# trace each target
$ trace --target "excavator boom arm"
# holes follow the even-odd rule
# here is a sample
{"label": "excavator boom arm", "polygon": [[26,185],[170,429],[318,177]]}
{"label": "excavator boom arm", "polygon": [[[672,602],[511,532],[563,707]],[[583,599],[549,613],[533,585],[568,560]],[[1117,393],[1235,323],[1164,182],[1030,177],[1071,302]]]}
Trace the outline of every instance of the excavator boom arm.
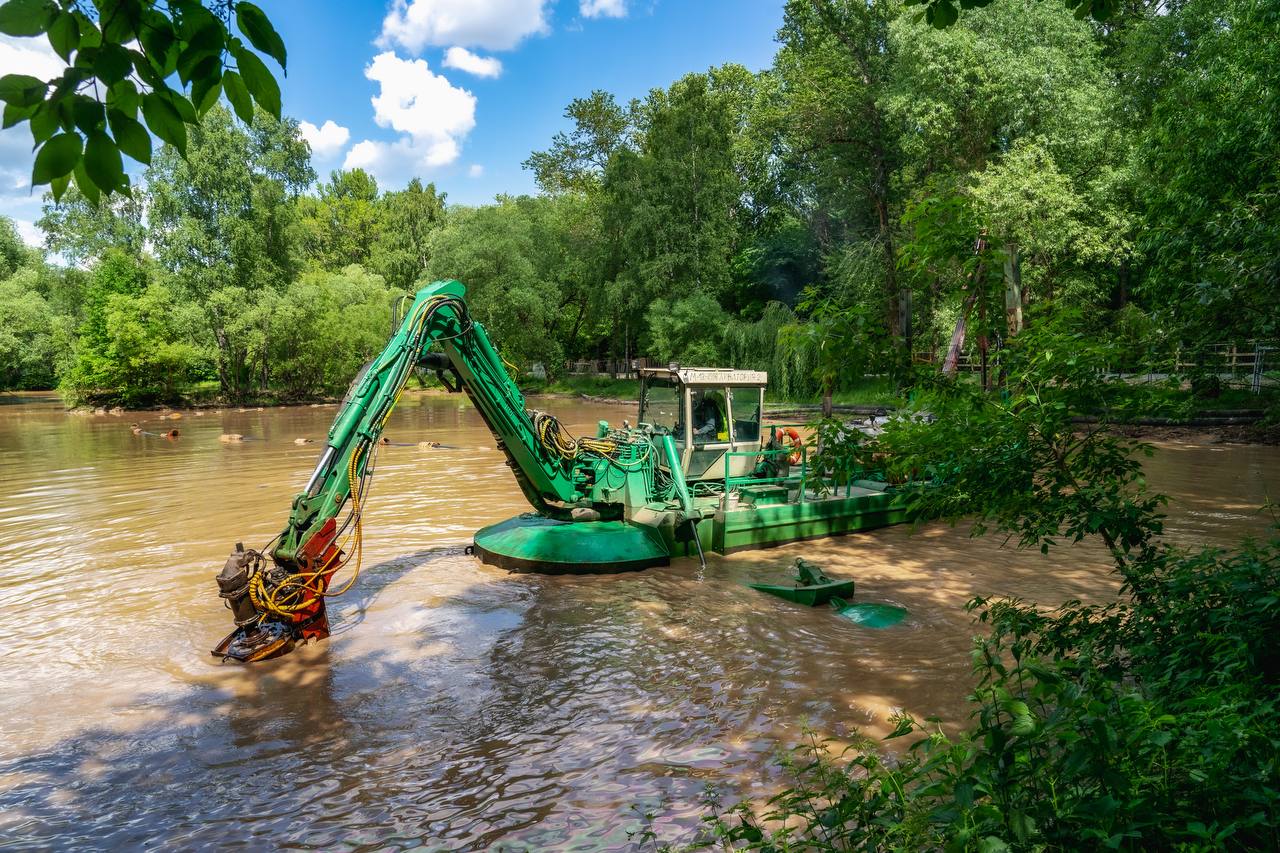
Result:
{"label": "excavator boom arm", "polygon": [[[535,420],[525,409],[524,399],[481,325],[470,319],[461,282],[439,280],[419,290],[393,337],[353,382],[329,431],[324,450],[303,491],[294,497],[288,522],[267,554],[236,547],[218,579],[222,597],[228,601],[239,627],[214,650],[215,655],[253,661],[285,653],[299,637],[327,635],[323,601],[334,573],[353,559],[359,567],[361,496],[372,470],[380,437],[405,385],[417,365],[441,365],[439,356],[427,350],[437,344],[504,452],[526,497],[539,512],[553,517],[569,515],[569,506],[582,499],[571,455],[552,452],[538,432]],[[339,517],[349,505],[349,512],[340,524]]]}

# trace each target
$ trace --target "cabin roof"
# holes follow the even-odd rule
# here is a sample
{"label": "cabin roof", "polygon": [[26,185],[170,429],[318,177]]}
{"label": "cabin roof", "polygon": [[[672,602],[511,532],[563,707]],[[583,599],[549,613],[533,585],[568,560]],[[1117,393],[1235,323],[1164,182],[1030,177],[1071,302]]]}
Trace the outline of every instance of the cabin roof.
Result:
{"label": "cabin roof", "polygon": [[641,368],[637,371],[643,377],[659,379],[675,380],[684,385],[699,387],[746,386],[763,387],[767,385],[768,375],[765,371],[719,368],[687,367],[671,366],[656,368]]}

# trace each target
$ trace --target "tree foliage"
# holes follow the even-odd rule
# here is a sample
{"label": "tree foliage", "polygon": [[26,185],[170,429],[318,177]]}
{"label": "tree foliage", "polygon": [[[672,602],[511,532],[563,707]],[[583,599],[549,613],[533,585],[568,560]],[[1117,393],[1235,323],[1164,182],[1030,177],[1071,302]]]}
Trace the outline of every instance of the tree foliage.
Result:
{"label": "tree foliage", "polygon": [[31,185],[49,185],[56,200],[61,197],[73,180],[81,195],[95,204],[101,196],[131,190],[122,155],[144,164],[152,163],[152,134],[185,156],[189,129],[218,101],[223,90],[241,119],[250,121],[254,104],[279,119],[281,106],[279,84],[256,50],[265,53],[284,70],[287,58],[284,43],[261,8],[245,0],[170,0],[163,4],[149,0],[6,0],[0,7],[0,32],[12,37],[44,37],[67,66],[60,77],[46,81],[23,73],[0,77],[0,100],[5,101],[3,127],[28,123],[36,148]]}
{"label": "tree foliage", "polygon": [[[629,103],[590,87],[565,110],[565,128],[525,162],[544,194],[475,207],[450,206],[432,183],[383,188],[361,170],[335,172],[318,185],[294,121],[212,102],[185,129],[188,154],[162,144],[130,193],[97,203],[73,186],[47,207],[40,226],[63,271],[5,248],[5,269],[38,268],[32,287],[60,318],[64,348],[72,347],[96,308],[83,295],[106,255],[123,251],[202,319],[187,335],[201,354],[187,370],[188,384],[213,381],[227,398],[242,399],[319,386],[281,378],[271,344],[286,291],[304,276],[361,267],[398,293],[410,291],[425,277],[460,277],[511,363],[557,371],[564,359],[652,357],[766,367],[786,394],[814,397],[858,387],[866,375],[911,384],[908,359],[940,359],[953,337],[974,361],[985,351],[997,384],[1007,338],[1066,307],[1088,318],[1088,334],[1128,341],[1120,365],[1166,371],[1210,343],[1242,343],[1274,335],[1278,288],[1275,165],[1276,18],[1263,0],[1125,6],[1103,26],[1074,15],[1064,4],[1007,0],[971,10],[943,29],[928,27],[900,0],[789,0],[773,64],[755,73],[734,63],[686,75]],[[214,5],[225,27],[237,6]]]}

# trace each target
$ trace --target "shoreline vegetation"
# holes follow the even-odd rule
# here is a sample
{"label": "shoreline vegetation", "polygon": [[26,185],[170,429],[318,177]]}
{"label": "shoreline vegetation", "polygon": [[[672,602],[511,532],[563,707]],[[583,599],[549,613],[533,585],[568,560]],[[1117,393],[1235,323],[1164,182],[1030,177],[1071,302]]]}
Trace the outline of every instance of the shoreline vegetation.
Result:
{"label": "shoreline vegetation", "polygon": [[[1280,444],[1280,425],[1270,413],[1277,405],[1278,392],[1259,394],[1228,390],[1215,399],[1197,398],[1188,387],[1171,392],[1164,386],[1148,390],[1152,403],[1125,413],[1123,417],[1108,417],[1108,428],[1125,437],[1164,440],[1214,441],[1232,443]],[[515,378],[525,396],[582,400],[602,404],[633,405],[638,401],[638,379],[575,375],[549,380]],[[318,408],[338,405],[342,398],[328,395],[281,400],[268,396],[235,404],[221,400],[180,395],[169,405],[159,404],[136,407],[78,405],[67,407],[68,412],[80,415],[219,410],[248,411],[267,408]],[[871,378],[853,389],[832,395],[832,413],[845,418],[887,415],[910,404],[910,393],[896,392],[888,382]],[[782,399],[771,395],[766,404],[766,416],[811,421],[821,416],[822,404],[818,399],[796,395]],[[432,379],[410,383],[405,390],[407,396],[446,396],[450,393]],[[4,396],[57,395],[57,389],[0,392]],[[1100,422],[1099,412],[1077,415],[1074,421],[1082,427]]]}

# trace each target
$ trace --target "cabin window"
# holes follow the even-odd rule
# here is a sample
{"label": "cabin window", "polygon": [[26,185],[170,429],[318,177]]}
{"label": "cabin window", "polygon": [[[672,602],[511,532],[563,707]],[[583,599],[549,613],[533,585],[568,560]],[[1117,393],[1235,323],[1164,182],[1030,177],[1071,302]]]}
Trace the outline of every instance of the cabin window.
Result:
{"label": "cabin window", "polygon": [[760,438],[760,429],[762,413],[763,392],[757,388],[729,388],[728,392],[730,396],[734,438],[734,443],[758,442]]}
{"label": "cabin window", "polygon": [[638,421],[652,425],[657,431],[675,434],[676,440],[683,440],[683,429],[676,426],[683,423],[680,416],[681,402],[681,390],[676,384],[659,380],[649,380],[644,383]]}
{"label": "cabin window", "polygon": [[692,392],[691,401],[692,428],[694,444],[699,445],[729,441],[729,419],[726,395],[726,389],[700,389]]}

